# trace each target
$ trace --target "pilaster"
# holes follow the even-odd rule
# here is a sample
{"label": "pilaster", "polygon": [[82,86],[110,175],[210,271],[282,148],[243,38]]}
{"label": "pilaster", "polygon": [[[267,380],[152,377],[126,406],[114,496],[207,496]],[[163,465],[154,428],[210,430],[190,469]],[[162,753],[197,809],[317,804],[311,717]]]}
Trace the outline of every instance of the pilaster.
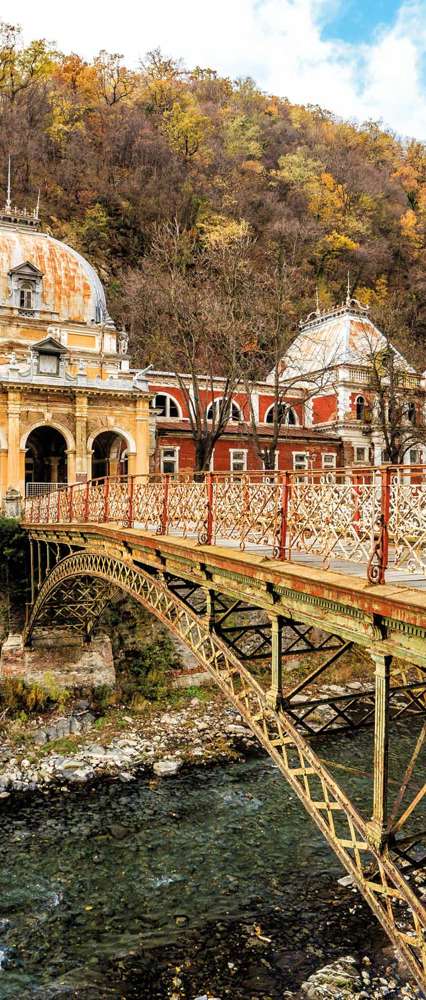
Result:
{"label": "pilaster", "polygon": [[143,474],[147,475],[149,471],[150,428],[149,421],[149,395],[140,396],[136,401],[136,416],[135,414],[136,426],[135,438],[136,444],[136,453],[134,465],[135,474]]}
{"label": "pilaster", "polygon": [[83,481],[90,475],[90,471],[88,467],[87,450],[87,430],[88,400],[87,395],[79,393],[76,397],[75,404],[75,421],[76,441],[75,464],[74,476],[71,479],[70,470],[70,457],[68,460],[68,481],[72,482],[76,480]]}
{"label": "pilaster", "polygon": [[20,459],[20,428],[21,396],[20,392],[13,390],[9,390],[8,395],[7,411],[8,415],[8,448],[7,471],[7,485],[19,490],[23,496],[25,492],[25,475],[22,474],[22,463]]}

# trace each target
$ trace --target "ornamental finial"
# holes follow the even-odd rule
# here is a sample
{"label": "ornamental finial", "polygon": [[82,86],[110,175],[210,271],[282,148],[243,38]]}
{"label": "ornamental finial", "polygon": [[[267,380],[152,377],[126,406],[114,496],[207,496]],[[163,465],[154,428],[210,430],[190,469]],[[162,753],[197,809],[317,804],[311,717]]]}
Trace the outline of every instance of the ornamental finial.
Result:
{"label": "ornamental finial", "polygon": [[347,288],[346,301],[346,305],[349,306],[351,305],[351,299],[350,278],[350,272],[348,268],[347,275]]}
{"label": "ornamental finial", "polygon": [[11,157],[9,153],[8,162],[8,171],[7,194],[6,202],[5,206],[6,210],[11,211]]}

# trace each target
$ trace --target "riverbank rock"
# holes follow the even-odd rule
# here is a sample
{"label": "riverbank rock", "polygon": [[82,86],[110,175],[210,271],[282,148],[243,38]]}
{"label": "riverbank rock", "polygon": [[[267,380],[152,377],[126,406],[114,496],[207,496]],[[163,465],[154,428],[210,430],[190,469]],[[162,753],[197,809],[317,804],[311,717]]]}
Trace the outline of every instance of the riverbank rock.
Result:
{"label": "riverbank rock", "polygon": [[336,961],[312,974],[306,982],[302,984],[301,989],[307,1000],[350,1000],[360,994],[364,988],[363,980],[357,968],[355,960],[349,955]]}
{"label": "riverbank rock", "polygon": [[175,775],[179,771],[182,766],[182,760],[176,760],[164,759],[158,761],[154,763],[153,768],[154,773],[158,776],[163,777]]}

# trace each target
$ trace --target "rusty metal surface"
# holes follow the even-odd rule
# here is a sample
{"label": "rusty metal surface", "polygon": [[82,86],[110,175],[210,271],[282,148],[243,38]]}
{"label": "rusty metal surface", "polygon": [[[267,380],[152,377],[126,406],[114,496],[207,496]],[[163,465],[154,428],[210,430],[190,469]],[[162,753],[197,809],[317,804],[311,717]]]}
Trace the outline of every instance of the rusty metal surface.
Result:
{"label": "rusty metal surface", "polygon": [[[27,627],[27,638],[35,626],[57,613],[73,627],[89,631],[115,587],[129,594],[159,618],[188,647],[236,707],[291,786],[393,941],[419,984],[426,987],[426,911],[421,894],[426,888],[418,882],[421,871],[412,851],[420,838],[411,825],[426,788],[418,788],[402,816],[397,816],[419,752],[417,743],[401,784],[388,829],[386,811],[389,790],[386,759],[392,697],[405,698],[406,712],[425,712],[426,671],[420,671],[420,680],[412,682],[395,666],[394,686],[391,682],[392,664],[386,640],[370,642],[375,662],[374,681],[365,709],[374,720],[376,731],[374,771],[371,777],[373,817],[361,815],[307,740],[303,714],[310,702],[307,694],[305,706],[293,702],[295,688],[285,691],[283,666],[276,640],[282,634],[286,624],[295,625],[289,609],[285,618],[272,599],[267,607],[273,628],[271,659],[271,691],[264,690],[228,643],[225,627],[228,608],[237,613],[241,607],[242,593],[231,604],[211,573],[205,578],[199,561],[199,577],[191,580],[179,575],[179,566],[191,571],[191,557],[200,550],[192,543],[181,540],[151,539],[155,548],[151,548],[146,535],[135,545],[136,531],[90,527],[55,526],[28,530],[37,544],[34,562],[35,586],[38,590]],[[259,607],[251,580],[263,583],[272,566],[255,563],[253,579],[248,572],[249,556],[233,555],[233,564],[243,562],[247,572],[249,607]],[[336,655],[347,652],[344,644],[330,654],[320,635],[315,642],[311,634],[309,655],[325,655],[324,672],[334,661]],[[343,715],[350,722],[347,697],[344,708],[338,697],[328,701],[337,707],[336,720]],[[165,568],[164,545],[173,553],[175,569]],[[226,556],[219,554],[223,582],[226,577]],[[215,626],[215,600],[210,597],[217,594],[218,632]],[[408,823],[408,835],[400,838],[398,831]],[[377,588],[364,586],[375,594]],[[372,599],[364,590],[363,599]]]}
{"label": "rusty metal surface", "polygon": [[194,538],[201,544],[229,545],[245,549],[254,546],[279,559],[314,559],[327,570],[332,562],[343,561],[358,572],[360,567],[371,583],[384,584],[387,569],[426,579],[426,466],[387,466],[367,469],[352,468],[318,472],[250,473],[230,476],[216,473],[119,477],[74,484],[55,493],[28,499],[25,506],[25,518],[28,523],[51,523],[112,522],[160,534]]}

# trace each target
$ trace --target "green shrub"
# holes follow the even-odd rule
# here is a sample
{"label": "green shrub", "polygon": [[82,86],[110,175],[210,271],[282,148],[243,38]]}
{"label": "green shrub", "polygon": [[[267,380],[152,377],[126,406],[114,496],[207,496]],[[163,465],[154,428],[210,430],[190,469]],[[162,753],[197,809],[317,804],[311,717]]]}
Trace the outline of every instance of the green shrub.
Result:
{"label": "green shrub", "polygon": [[63,708],[70,695],[69,691],[58,686],[51,674],[47,673],[43,675],[43,682],[28,682],[21,678],[6,678],[1,681],[0,688],[0,706],[3,711],[7,709],[9,714],[17,718],[35,712],[44,711],[54,706]]}
{"label": "green shrub", "polygon": [[16,519],[0,518],[0,582],[1,586],[0,607],[0,641],[5,637],[10,629],[19,629],[23,623],[23,616],[29,585],[27,562],[28,554],[28,538]]}

